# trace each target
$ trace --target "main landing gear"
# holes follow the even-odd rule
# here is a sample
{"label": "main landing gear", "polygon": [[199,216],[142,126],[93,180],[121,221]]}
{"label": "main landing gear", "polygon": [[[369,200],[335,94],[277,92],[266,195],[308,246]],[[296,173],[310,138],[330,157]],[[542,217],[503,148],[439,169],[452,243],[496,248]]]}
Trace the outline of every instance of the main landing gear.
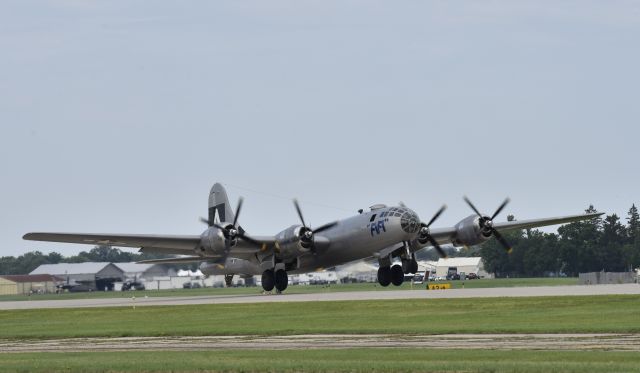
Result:
{"label": "main landing gear", "polygon": [[226,286],[227,287],[232,287],[233,285],[233,279],[234,275],[232,274],[227,274],[229,275],[225,275],[224,278]]}
{"label": "main landing gear", "polygon": [[285,290],[288,286],[288,276],[285,270],[279,269],[275,271],[271,269],[263,272],[262,277],[262,286],[264,290],[268,292],[273,290],[274,286],[279,293]]}
{"label": "main landing gear", "polygon": [[392,284],[395,286],[400,286],[404,281],[404,275],[411,273],[416,273],[418,269],[418,265],[416,260],[413,257],[412,259],[404,260],[402,261],[402,265],[397,264],[392,266],[380,266],[378,270],[378,281],[381,286],[386,287]]}

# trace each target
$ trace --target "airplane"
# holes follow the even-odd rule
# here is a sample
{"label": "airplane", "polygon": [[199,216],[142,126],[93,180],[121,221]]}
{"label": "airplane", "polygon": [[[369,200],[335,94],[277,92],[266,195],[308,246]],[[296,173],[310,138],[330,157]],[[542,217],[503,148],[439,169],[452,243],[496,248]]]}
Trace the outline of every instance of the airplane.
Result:
{"label": "airplane", "polygon": [[446,209],[446,205],[442,206],[427,223],[423,222],[414,211],[402,204],[389,207],[383,204],[375,204],[367,211],[359,210],[357,215],[332,222],[313,228],[306,223],[297,199],[293,201],[301,224],[292,225],[273,236],[251,236],[238,223],[243,200],[239,198],[235,212],[231,207],[226,191],[222,184],[216,182],[210,190],[207,219],[200,219],[209,226],[201,235],[80,234],[74,233],[27,233],[22,238],[28,240],[139,248],[139,252],[178,255],[178,257],[140,261],[155,264],[201,262],[200,269],[205,275],[225,275],[226,285],[231,285],[234,275],[248,276],[261,275],[263,289],[269,293],[275,288],[279,294],[288,287],[288,274],[306,273],[320,270],[363,259],[377,259],[379,266],[377,277],[380,286],[402,285],[405,274],[416,273],[418,269],[415,252],[431,246],[443,257],[447,256],[440,245],[469,246],[480,244],[495,236],[508,253],[512,248],[501,233],[507,231],[554,225],[596,218],[603,213],[592,213],[559,217],[495,223],[495,219],[510,201],[505,200],[491,216],[481,213],[468,198],[463,198],[474,213],[451,227],[430,228]]}

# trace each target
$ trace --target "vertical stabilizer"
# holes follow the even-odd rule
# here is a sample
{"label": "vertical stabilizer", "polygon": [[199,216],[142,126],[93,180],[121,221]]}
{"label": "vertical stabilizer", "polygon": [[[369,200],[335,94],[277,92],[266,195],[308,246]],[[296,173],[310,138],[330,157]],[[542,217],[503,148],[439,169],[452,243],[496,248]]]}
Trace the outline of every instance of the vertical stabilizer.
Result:
{"label": "vertical stabilizer", "polygon": [[230,223],[234,221],[234,214],[233,209],[229,202],[225,188],[219,183],[215,183],[211,189],[209,197],[208,214],[209,225],[215,222],[220,223],[225,222]]}

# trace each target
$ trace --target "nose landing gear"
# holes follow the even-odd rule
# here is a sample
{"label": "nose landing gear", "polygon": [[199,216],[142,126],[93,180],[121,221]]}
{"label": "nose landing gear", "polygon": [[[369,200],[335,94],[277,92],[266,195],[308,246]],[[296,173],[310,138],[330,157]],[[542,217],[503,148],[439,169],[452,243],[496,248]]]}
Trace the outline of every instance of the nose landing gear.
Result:
{"label": "nose landing gear", "polygon": [[233,279],[234,275],[232,274],[230,275],[225,275],[225,281],[226,287],[231,287],[233,284]]}
{"label": "nose landing gear", "polygon": [[392,266],[383,266],[379,267],[378,272],[378,281],[381,286],[386,287],[390,284],[392,284],[395,286],[399,286],[403,284],[404,278],[404,272],[402,266],[397,264]]}
{"label": "nose landing gear", "polygon": [[410,258],[401,258],[402,264],[390,265],[391,259],[389,259],[385,262],[381,262],[378,271],[378,281],[381,286],[386,287],[392,284],[399,287],[404,281],[404,274],[418,273],[418,264],[413,254]]}
{"label": "nose landing gear", "polygon": [[406,274],[414,274],[418,272],[418,264],[414,256],[410,258],[406,259],[402,259],[402,265],[403,273]]}
{"label": "nose landing gear", "polygon": [[377,277],[378,281],[381,286],[386,287],[391,283],[391,271],[389,266],[380,266],[378,270],[378,274]]}
{"label": "nose landing gear", "polygon": [[279,293],[285,290],[288,286],[288,276],[285,270],[281,269],[275,271],[270,269],[263,272],[262,277],[262,286],[265,291],[268,292],[272,291],[275,287]]}
{"label": "nose landing gear", "polygon": [[285,270],[280,269],[275,272],[275,286],[278,292],[281,292],[285,290],[288,286],[288,276]]}
{"label": "nose landing gear", "polygon": [[275,285],[275,275],[273,270],[267,270],[263,272],[261,282],[262,280],[262,286],[264,290],[268,292],[272,291]]}

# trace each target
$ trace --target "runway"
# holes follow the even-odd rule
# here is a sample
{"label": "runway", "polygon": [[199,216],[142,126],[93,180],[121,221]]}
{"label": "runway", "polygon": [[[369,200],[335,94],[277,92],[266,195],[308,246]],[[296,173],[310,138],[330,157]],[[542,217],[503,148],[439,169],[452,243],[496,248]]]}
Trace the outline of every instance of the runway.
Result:
{"label": "runway", "polygon": [[165,306],[207,304],[230,304],[277,302],[347,301],[356,300],[385,300],[463,298],[551,296],[623,295],[640,295],[640,284],[621,284],[619,285],[558,286],[492,288],[433,290],[389,290],[346,292],[335,292],[300,294],[265,295],[258,294],[252,295],[220,295],[185,297],[180,296],[170,297],[76,299],[66,300],[37,300],[0,302],[0,310],[10,310],[48,308],[122,307]]}
{"label": "runway", "polygon": [[60,352],[117,351],[181,351],[232,349],[262,350],[267,349],[279,350],[298,349],[382,348],[469,349],[522,350],[550,350],[629,351],[640,352],[640,334],[448,334],[443,335],[408,336],[404,335],[291,335],[266,337],[262,336],[215,336],[193,337],[137,337],[115,338],[82,338],[39,340],[0,340],[0,351],[5,353],[26,352]]}

